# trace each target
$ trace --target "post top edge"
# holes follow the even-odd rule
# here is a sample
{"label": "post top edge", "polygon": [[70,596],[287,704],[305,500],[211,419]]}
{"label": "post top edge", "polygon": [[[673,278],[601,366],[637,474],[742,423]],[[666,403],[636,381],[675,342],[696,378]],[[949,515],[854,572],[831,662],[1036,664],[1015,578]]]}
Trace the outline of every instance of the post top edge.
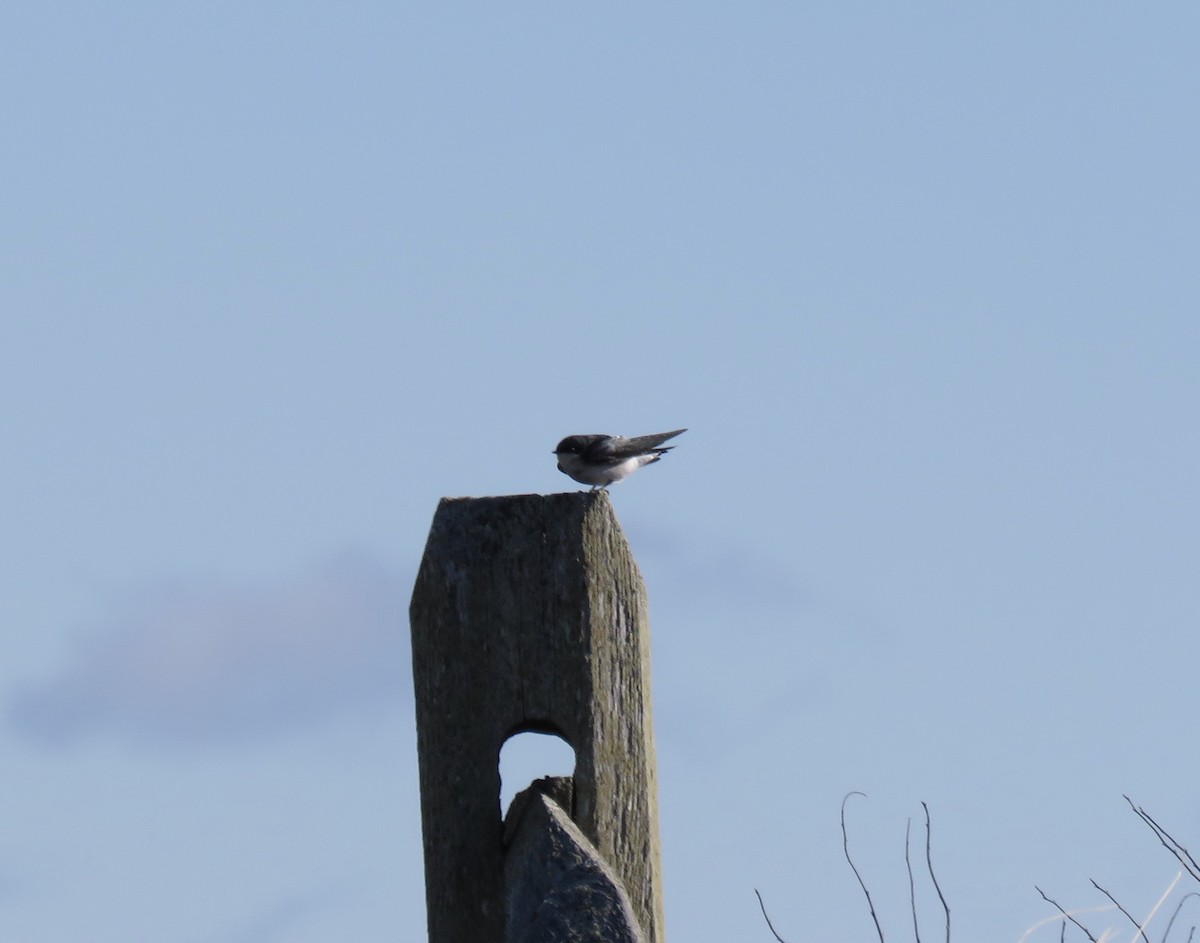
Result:
{"label": "post top edge", "polygon": [[456,504],[470,502],[491,502],[543,500],[555,500],[574,499],[584,503],[593,503],[597,501],[611,502],[608,493],[603,490],[590,491],[586,490],[576,491],[544,493],[530,493],[499,495],[465,496],[444,496],[440,499],[439,504]]}

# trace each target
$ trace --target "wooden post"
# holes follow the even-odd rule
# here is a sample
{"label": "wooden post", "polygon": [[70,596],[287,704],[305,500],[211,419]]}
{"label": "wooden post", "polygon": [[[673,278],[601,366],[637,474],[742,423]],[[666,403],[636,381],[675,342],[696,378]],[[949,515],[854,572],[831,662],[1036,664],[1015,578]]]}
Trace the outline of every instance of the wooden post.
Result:
{"label": "wooden post", "polygon": [[430,943],[503,943],[505,930],[504,852],[499,794],[499,750],[508,737],[525,730],[558,734],[574,748],[576,758],[571,809],[564,810],[621,881],[647,943],[663,943],[656,776],[650,712],[649,630],[644,585],[605,492],[442,500],[434,518],[410,606],[429,935]]}

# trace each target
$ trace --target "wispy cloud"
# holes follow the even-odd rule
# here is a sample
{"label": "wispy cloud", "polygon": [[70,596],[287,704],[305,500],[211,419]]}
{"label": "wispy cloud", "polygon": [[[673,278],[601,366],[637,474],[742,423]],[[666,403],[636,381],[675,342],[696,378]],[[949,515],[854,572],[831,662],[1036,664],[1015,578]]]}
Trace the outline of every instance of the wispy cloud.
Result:
{"label": "wispy cloud", "polygon": [[153,744],[260,739],[320,721],[341,712],[395,704],[410,683],[406,603],[411,581],[361,555],[347,554],[275,584],[175,584],[150,587],[116,606],[82,635],[71,659],[56,676],[28,686],[10,700],[8,714],[12,726],[27,737],[49,743],[69,743],[97,733]]}

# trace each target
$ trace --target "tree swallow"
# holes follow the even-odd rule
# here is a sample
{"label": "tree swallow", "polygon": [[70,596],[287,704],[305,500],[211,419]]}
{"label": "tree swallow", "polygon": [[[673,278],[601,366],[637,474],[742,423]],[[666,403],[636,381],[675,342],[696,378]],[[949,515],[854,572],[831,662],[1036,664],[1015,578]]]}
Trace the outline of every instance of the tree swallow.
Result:
{"label": "tree swallow", "polygon": [[558,459],[557,468],[576,481],[590,485],[595,490],[623,480],[641,467],[659,461],[672,447],[661,447],[662,443],[686,431],[679,429],[670,432],[640,436],[631,438],[598,434],[568,436],[559,443],[554,451]]}

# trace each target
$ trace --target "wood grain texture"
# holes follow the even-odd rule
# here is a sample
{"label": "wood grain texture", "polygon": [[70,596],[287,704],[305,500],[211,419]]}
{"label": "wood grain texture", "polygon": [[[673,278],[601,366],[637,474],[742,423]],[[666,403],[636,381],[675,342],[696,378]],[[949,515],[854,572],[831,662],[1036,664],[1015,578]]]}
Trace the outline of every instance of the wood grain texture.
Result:
{"label": "wood grain texture", "polygon": [[442,500],[433,521],[410,607],[430,943],[502,943],[505,925],[502,826],[499,805],[499,750],[508,737],[522,731],[555,732],[573,747],[576,757],[572,819],[623,883],[647,943],[663,940],[656,776],[650,706],[649,630],[644,585],[605,492]]}
{"label": "wood grain texture", "polygon": [[527,791],[520,819],[514,826],[513,841],[506,853],[507,943],[646,943],[622,882],[570,818],[559,803],[536,785]]}

